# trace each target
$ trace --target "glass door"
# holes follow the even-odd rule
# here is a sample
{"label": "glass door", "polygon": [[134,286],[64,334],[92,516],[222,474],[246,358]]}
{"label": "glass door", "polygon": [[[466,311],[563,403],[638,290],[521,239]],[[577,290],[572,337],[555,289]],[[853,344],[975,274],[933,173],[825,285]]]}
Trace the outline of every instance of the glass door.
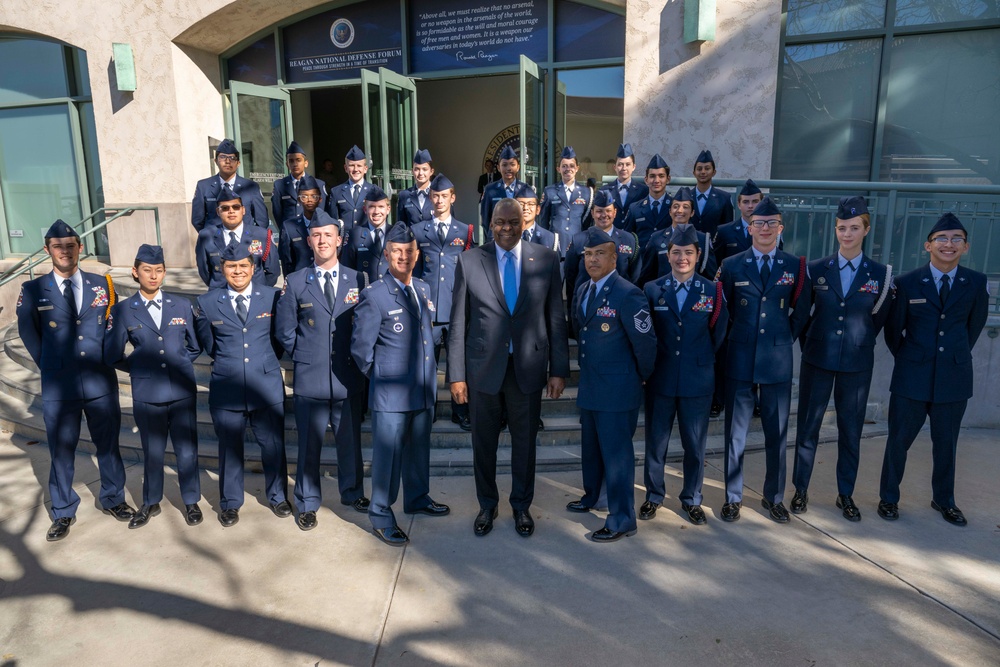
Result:
{"label": "glass door", "polygon": [[544,166],[545,162],[544,127],[544,82],[539,66],[525,56],[521,54],[519,71],[520,79],[520,123],[521,161],[520,178],[538,191],[544,187],[545,179]]}
{"label": "glass door", "polygon": [[285,151],[293,135],[290,96],[286,90],[232,81],[230,85],[233,120],[234,139],[241,152],[239,174],[259,183],[265,199],[270,197],[274,181],[284,177],[286,172]]}
{"label": "glass door", "polygon": [[363,112],[366,152],[372,161],[369,175],[372,181],[384,189],[391,196],[391,210],[395,210],[398,192],[410,186],[412,182],[411,163],[418,144],[417,133],[416,91],[413,80],[380,67],[378,73],[361,70],[363,93]]}

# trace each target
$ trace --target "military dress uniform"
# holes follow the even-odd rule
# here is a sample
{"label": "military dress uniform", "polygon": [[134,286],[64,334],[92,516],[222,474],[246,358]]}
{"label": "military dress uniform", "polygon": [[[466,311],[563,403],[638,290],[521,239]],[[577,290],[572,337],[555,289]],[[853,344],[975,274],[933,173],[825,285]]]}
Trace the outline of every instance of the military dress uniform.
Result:
{"label": "military dress uniform", "polygon": [[640,249],[644,251],[649,243],[650,238],[654,232],[671,227],[672,223],[670,212],[672,198],[665,193],[662,201],[656,200],[649,196],[633,203],[630,207],[623,228],[636,234]]}
{"label": "military dress uniform", "polygon": [[365,209],[365,197],[372,188],[373,184],[364,179],[358,184],[353,183],[348,181],[332,188],[327,198],[326,212],[334,218],[343,221],[342,233],[345,237],[353,227],[366,225],[368,221]]}
{"label": "military dress uniform", "polygon": [[217,227],[221,225],[216,209],[220,194],[224,186],[228,184],[234,194],[243,201],[246,208],[246,217],[253,225],[266,229],[269,225],[268,213],[259,184],[236,174],[231,182],[224,182],[220,176],[216,175],[198,181],[192,201],[192,224],[199,233],[207,227]]}
{"label": "military dress uniform", "polygon": [[[645,248],[641,248],[641,258],[642,272],[637,284],[641,286],[656,279],[670,274],[672,269],[669,263],[669,246],[675,230],[674,226],[669,227],[653,232]],[[706,279],[710,280],[717,274],[717,267],[708,236],[702,232],[697,231],[698,244],[701,254],[696,271]]]}
{"label": "military dress uniform", "polygon": [[388,261],[384,256],[385,239],[391,226],[387,223],[376,229],[366,220],[363,224],[355,225],[349,232],[345,232],[346,238],[341,252],[340,261],[346,266],[355,270],[364,275],[367,280],[364,285],[373,283],[382,277],[388,269]]}
{"label": "military dress uniform", "polygon": [[[642,268],[638,244],[635,234],[613,227],[608,234],[616,244],[617,259],[616,270],[619,276],[638,286]],[[564,266],[565,272],[565,282],[567,294],[573,295],[573,302],[568,305],[571,310],[575,308],[575,295],[579,286],[589,280],[584,264],[584,250],[589,229],[574,236],[568,247]]]}
{"label": "military dress uniform", "polygon": [[[272,508],[287,502],[287,463],[284,445],[284,383],[278,358],[282,349],[275,336],[274,315],[279,294],[276,288],[251,283],[242,294],[232,297],[229,286],[211,290],[198,297],[195,313],[196,330],[201,347],[213,360],[209,391],[209,406],[219,445],[220,506],[222,510],[238,510],[244,502],[244,438],[248,424],[261,448],[267,500]],[[229,252],[226,257],[239,258],[242,254]],[[249,296],[249,305],[237,299]],[[244,317],[236,311],[240,307],[246,310]]]}
{"label": "military dress uniform", "polygon": [[[253,280],[255,285],[275,286],[280,270],[278,252],[269,229],[248,225],[244,219],[241,229],[235,230],[238,240],[235,245],[246,249],[252,259],[255,266]],[[222,273],[222,256],[228,246],[232,244],[230,232],[220,224],[207,227],[199,233],[195,251],[199,274],[204,283],[212,290],[226,285],[226,280]]]}
{"label": "military dress uniform", "polygon": [[522,233],[522,238],[525,242],[538,244],[549,249],[559,252],[559,247],[561,239],[559,235],[539,226],[536,224],[529,228],[525,229]]}
{"label": "military dress uniform", "polygon": [[[197,413],[196,402],[197,390],[193,362],[201,353],[195,330],[195,320],[191,303],[184,298],[161,291],[150,302],[138,293],[113,306],[104,342],[105,361],[127,371],[130,375],[134,417],[143,449],[143,506],[148,508],[158,504],[163,498],[164,458],[169,434],[176,460],[182,501],[187,506],[197,504],[201,497],[198,461]],[[132,345],[132,353],[125,354],[127,343]]]}
{"label": "military dress uniform", "polygon": [[615,206],[614,227],[621,229],[628,226],[627,220],[630,209],[633,204],[648,196],[648,187],[640,180],[632,178],[629,182],[624,184],[617,180],[604,184],[601,189],[607,191]]}
{"label": "military dress uniform", "polygon": [[[598,504],[602,483],[606,483],[609,512],[604,528],[613,536],[620,533],[631,534],[637,529],[634,499],[634,474],[635,460],[632,442],[642,401],[642,383],[650,376],[656,356],[656,343],[648,306],[639,289],[613,271],[596,283],[589,279],[578,287],[574,301],[578,305],[572,310],[579,344],[580,379],[577,400],[581,424],[581,452],[584,494],[579,504],[591,508]],[[597,238],[593,243],[609,238],[607,234],[591,228]]]}
{"label": "military dress uniform", "polygon": [[811,296],[809,281],[798,257],[773,248],[770,254],[768,279],[764,282],[754,248],[725,260],[719,274],[730,313],[727,350],[725,422],[726,444],[726,504],[739,507],[743,494],[742,464],[747,432],[754,407],[753,384],[760,385],[761,422],[765,437],[766,470],[763,491],[763,500],[768,509],[782,503],[784,491],[787,427],[790,405],[793,360],[792,343],[799,336],[808,318]]}
{"label": "military dress uniform", "polygon": [[[401,191],[398,196],[397,203],[396,222],[403,222],[411,227],[418,224],[432,221],[434,216],[433,206],[430,197],[430,184],[423,190],[419,190],[415,185]],[[424,204],[421,205],[421,193]]]}
{"label": "military dress uniform", "polygon": [[326,211],[328,197],[325,182],[304,173],[300,179],[296,179],[289,174],[281,179],[274,181],[271,199],[271,207],[276,225],[280,228],[286,221],[301,217],[305,211],[298,197],[299,190],[318,189],[320,194],[320,202],[317,211]]}
{"label": "military dress uniform", "polygon": [[536,226],[558,235],[559,246],[557,249],[564,258],[570,241],[574,236],[584,230],[585,222],[593,200],[593,191],[584,184],[575,181],[571,189],[561,182],[544,187],[540,210],[536,220]]}
{"label": "military dress uniform", "polygon": [[670,274],[645,284],[644,293],[651,311],[657,343],[655,368],[645,387],[645,447],[644,481],[646,490],[643,518],[652,518],[656,508],[664,501],[666,490],[664,471],[671,432],[676,417],[683,451],[683,486],[678,497],[684,509],[701,505],[705,455],[712,396],[714,388],[714,355],[724,342],[728,323],[728,311],[724,295],[720,300],[717,284],[695,274],[685,284],[677,283]]}
{"label": "military dress uniform", "polygon": [[456,269],[459,254],[476,245],[472,237],[473,227],[453,218],[449,218],[443,240],[439,228],[439,220],[423,222],[411,227],[412,232],[417,241],[420,254],[412,274],[427,284],[431,301],[436,305],[434,321],[434,336],[436,345],[442,345],[447,334],[446,329],[449,322]]}
{"label": "military dress uniform", "polygon": [[692,188],[692,194],[696,196],[690,221],[699,231],[708,234],[709,238],[714,238],[719,227],[734,220],[734,209],[732,203],[732,193],[713,187],[706,193],[699,192],[696,188]]}

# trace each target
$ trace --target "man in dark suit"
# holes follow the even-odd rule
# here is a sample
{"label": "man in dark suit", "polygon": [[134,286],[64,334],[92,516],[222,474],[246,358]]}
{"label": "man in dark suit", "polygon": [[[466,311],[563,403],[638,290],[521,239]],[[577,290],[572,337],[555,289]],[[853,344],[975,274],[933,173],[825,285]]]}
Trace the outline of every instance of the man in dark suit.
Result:
{"label": "man in dark suit", "polygon": [[209,406],[219,446],[220,522],[225,528],[234,525],[239,521],[239,510],[244,502],[244,439],[248,424],[261,449],[267,502],[276,516],[283,518],[292,515],[292,508],[287,499],[287,463],[284,444],[284,384],[279,360],[281,348],[275,336],[274,314],[279,294],[277,288],[253,283],[255,265],[245,244],[225,247],[222,256],[222,271],[226,281],[226,287],[213,289],[198,297],[195,312],[196,332],[202,348],[213,360],[209,391]]}
{"label": "man in dark suit", "polygon": [[308,241],[315,258],[315,264],[288,275],[278,301],[275,317],[276,338],[294,363],[293,394],[298,443],[295,489],[295,498],[298,511],[297,524],[304,532],[315,528],[322,499],[320,479],[320,457],[327,425],[331,427],[337,451],[337,477],[341,504],[366,513],[370,502],[364,495],[364,474],[360,438],[362,375],[349,353],[354,311],[363,285],[363,277],[339,263],[337,254],[341,245],[339,226],[329,215],[319,212],[309,230]]}
{"label": "man in dark suit", "polygon": [[[637,285],[643,285],[671,272],[668,250],[671,237],[679,226],[690,224],[694,198],[693,192],[689,189],[682,187],[675,194],[670,205],[670,226],[657,230],[652,233],[646,246],[642,253],[642,271]],[[697,272],[710,281],[715,275],[717,268],[711,246],[711,238],[705,233],[698,231],[700,258]]]}
{"label": "man in dark suit", "polygon": [[792,344],[802,331],[808,319],[811,300],[811,290],[803,259],[777,249],[777,240],[782,230],[780,210],[768,197],[753,212],[751,230],[753,244],[750,249],[727,259],[719,271],[731,317],[728,335],[725,422],[726,459],[725,463],[726,499],[720,518],[731,522],[739,519],[743,493],[743,456],[749,424],[754,408],[753,384],[760,386],[761,422],[765,439],[765,474],[762,503],[771,519],[779,523],[788,523],[789,517],[783,502],[786,473],[786,439],[791,396],[793,356]]}
{"label": "man in dark suit", "polygon": [[124,502],[125,474],[119,450],[120,413],[117,377],[114,370],[102,362],[107,315],[115,295],[109,278],[79,270],[80,238],[74,228],[57,219],[44,235],[44,249],[52,261],[53,271],[23,283],[16,307],[18,334],[41,374],[42,408],[51,460],[49,490],[53,520],[46,537],[49,542],[64,539],[74,521],[80,498],[73,488],[75,457],[84,413],[96,449],[101,482],[99,501],[103,511],[121,521],[129,521],[135,511]]}
{"label": "man in dark suit", "polygon": [[254,225],[266,228],[269,224],[267,209],[259,186],[255,182],[237,175],[237,170],[240,162],[239,153],[234,143],[228,139],[224,139],[217,148],[215,161],[219,170],[218,174],[197,182],[192,204],[192,224],[199,233],[208,224],[219,224],[217,209],[217,198],[223,186],[227,185],[246,202],[248,216]]}
{"label": "man in dark suit", "polygon": [[334,219],[342,220],[342,234],[347,235],[352,227],[364,224],[366,220],[364,203],[367,193],[374,185],[365,179],[368,169],[368,161],[363,151],[355,144],[345,156],[344,170],[348,175],[348,180],[330,189],[327,199],[326,210]]}
{"label": "man in dark suit", "polygon": [[652,314],[657,346],[655,369],[646,383],[645,420],[645,457],[644,476],[647,497],[640,508],[639,519],[652,519],[665,498],[666,488],[664,479],[665,461],[675,418],[677,419],[683,452],[683,486],[679,496],[682,509],[693,524],[701,525],[707,522],[701,503],[711,397],[714,383],[713,360],[716,352],[723,344],[728,322],[728,309],[718,284],[695,274],[702,252],[698,233],[692,225],[684,225],[676,229],[669,242],[669,257],[671,273],[644,285],[644,293]]}
{"label": "man in dark suit", "polygon": [[[187,299],[165,293],[160,288],[166,274],[162,247],[142,244],[136,255],[132,276],[139,285],[138,293],[114,306],[109,317],[104,342],[105,362],[130,373],[134,415],[143,451],[143,504],[129,522],[129,529],[142,527],[161,511],[159,505],[163,495],[164,461],[168,434],[171,439],[176,460],[185,519],[189,526],[201,523],[203,516],[197,504],[201,497],[198,458],[196,403],[197,388],[193,364],[201,352],[196,336],[192,306]],[[131,354],[125,355],[127,342],[132,346]]]}
{"label": "man in dark suit", "polygon": [[670,168],[659,154],[655,154],[646,168],[645,181],[649,191],[646,197],[631,204],[625,219],[624,229],[636,233],[641,251],[645,248],[653,232],[671,226],[670,207],[673,199],[666,193],[666,188],[670,181]]}
{"label": "man in dark suit", "polygon": [[362,292],[356,311],[351,351],[355,363],[370,380],[369,404],[372,410],[372,499],[368,514],[376,536],[389,546],[403,546],[410,540],[397,524],[392,507],[398,496],[401,475],[404,493],[403,512],[442,516],[450,512],[449,506],[434,502],[429,495],[430,434],[437,389],[437,373],[433,350],[433,322],[436,306],[431,299],[427,284],[411,276],[419,252],[415,238],[406,224],[395,224],[386,237],[385,254],[389,261],[388,272]]}
{"label": "man in dark suit", "polygon": [[626,220],[631,205],[647,196],[649,191],[647,185],[632,177],[636,164],[634,153],[629,143],[624,143],[619,146],[614,163],[614,170],[617,176],[616,180],[601,187],[609,194],[615,206],[615,215],[613,223],[616,228],[625,228]]}
{"label": "man in dark suit", "polygon": [[533,244],[522,243],[523,219],[521,209],[515,201],[500,201],[493,212],[492,229],[495,241],[461,254],[456,272],[449,337],[448,371],[452,395],[458,403],[470,402],[475,478],[480,510],[473,527],[477,536],[489,534],[496,516],[499,497],[496,482],[496,461],[499,437],[501,408],[506,407],[511,440],[512,489],[510,497],[517,534],[528,538],[534,531],[534,522],[528,510],[533,499],[535,450],[542,389],[547,387],[547,396],[554,399],[562,394],[569,371],[569,354],[561,286],[558,253]]}
{"label": "man in dark suit", "polygon": [[414,156],[412,166],[412,174],[414,178],[414,185],[399,192],[397,203],[397,213],[396,222],[403,222],[412,228],[415,224],[431,221],[434,216],[434,211],[430,197],[430,188],[435,173],[432,157],[429,151],[425,149],[419,149]]}
{"label": "man in dark suit", "polygon": [[961,257],[969,251],[968,232],[957,217],[950,212],[944,214],[932,228],[923,249],[930,254],[929,264],[896,278],[896,302],[885,328],[886,341],[895,358],[890,390],[888,433],[881,474],[879,516],[888,520],[897,520],[900,488],[909,448],[929,416],[933,463],[931,507],[952,525],[964,526],[967,522],[955,499],[955,467],[958,435],[968,400],[973,395],[973,376],[972,351],[987,321],[989,296],[986,275],[960,266]]}
{"label": "man in dark suit", "polygon": [[388,260],[383,251],[388,228],[389,197],[379,186],[371,186],[365,196],[364,208],[366,212],[364,221],[344,232],[346,237],[341,253],[341,260],[345,266],[364,274],[366,280],[365,285],[373,283],[382,277],[388,268]]}
{"label": "man in dark suit", "polygon": [[611,542],[636,533],[636,519],[634,501],[634,452],[632,442],[642,401],[642,385],[652,372],[656,354],[656,343],[648,306],[639,288],[616,274],[616,242],[605,232],[592,226],[586,233],[584,260],[589,279],[578,288],[573,315],[579,343],[580,380],[577,400],[581,421],[581,455],[584,495],[579,501],[570,502],[567,507],[570,511],[587,512],[597,504],[602,485],[606,483],[609,514],[603,527],[591,534],[594,542]]}
{"label": "man in dark suit", "polygon": [[227,184],[220,190],[217,210],[221,224],[208,226],[199,233],[195,251],[199,274],[204,283],[211,288],[218,288],[227,284],[222,269],[222,256],[227,247],[240,247],[245,248],[255,266],[254,279],[255,283],[272,286],[276,283],[280,269],[278,255],[270,229],[246,224],[245,211],[241,198],[230,190]]}
{"label": "man in dark suit", "polygon": [[282,223],[279,227],[281,231],[278,244],[278,249],[282,272],[285,277],[298,270],[312,266],[313,262],[313,254],[308,242],[309,228],[318,220],[324,220],[323,224],[331,224],[325,221],[333,219],[320,207],[322,187],[318,180],[306,174],[301,180],[298,189],[298,198],[302,208],[301,214]]}
{"label": "man in dark suit", "polygon": [[709,238],[714,239],[719,226],[732,221],[734,216],[731,193],[712,187],[712,180],[716,173],[716,166],[711,151],[703,150],[697,158],[693,168],[693,173],[697,182],[695,189],[696,200],[691,222],[698,230],[708,234]]}
{"label": "man in dark suit", "polygon": [[272,211],[276,226],[281,229],[284,222],[303,216],[304,210],[304,204],[300,195],[305,191],[315,189],[319,191],[320,198],[313,210],[319,208],[325,211],[327,194],[325,182],[305,174],[309,163],[302,147],[293,140],[286,151],[286,163],[290,174],[274,182],[271,198]]}
{"label": "man in dark suit", "polygon": [[493,209],[498,202],[506,198],[516,198],[528,185],[517,178],[520,166],[517,154],[511,146],[505,146],[499,157],[499,168],[501,179],[493,182],[484,189],[482,198],[480,202],[480,216],[484,241],[492,240],[491,218]]}
{"label": "man in dark suit", "polygon": [[480,175],[477,186],[477,191],[481,198],[487,186],[495,181],[500,179],[501,176],[495,165],[493,160],[487,159],[484,164],[484,172]]}
{"label": "man in dark suit", "polygon": [[541,205],[537,221],[538,226],[558,235],[560,255],[564,257],[571,238],[584,229],[584,222],[588,216],[593,197],[593,190],[575,179],[579,169],[576,154],[572,146],[565,146],[559,161],[560,182],[546,187],[543,191]]}

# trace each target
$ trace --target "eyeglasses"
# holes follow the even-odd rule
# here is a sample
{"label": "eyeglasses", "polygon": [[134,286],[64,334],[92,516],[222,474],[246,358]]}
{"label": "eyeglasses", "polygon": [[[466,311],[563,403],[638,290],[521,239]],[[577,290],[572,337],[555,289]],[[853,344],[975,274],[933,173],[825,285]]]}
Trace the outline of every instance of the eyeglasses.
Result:
{"label": "eyeglasses", "polygon": [[238,162],[240,158],[236,155],[226,154],[217,154],[217,160],[224,162]]}
{"label": "eyeglasses", "polygon": [[950,243],[955,246],[963,246],[967,241],[967,239],[963,237],[955,237],[937,236],[929,240],[933,243],[939,246],[942,246]]}
{"label": "eyeglasses", "polygon": [[752,227],[759,228],[764,228],[762,227],[774,228],[781,225],[781,219],[770,219],[768,220],[755,220],[750,223]]}
{"label": "eyeglasses", "polygon": [[301,201],[317,201],[321,199],[321,196],[317,194],[300,194],[297,198]]}
{"label": "eyeglasses", "polygon": [[528,209],[532,208],[536,206],[536,202],[533,200],[529,200],[527,201],[518,201],[519,204],[522,209]]}
{"label": "eyeglasses", "polygon": [[217,209],[221,212],[238,211],[244,207],[240,204],[235,205],[219,205]]}

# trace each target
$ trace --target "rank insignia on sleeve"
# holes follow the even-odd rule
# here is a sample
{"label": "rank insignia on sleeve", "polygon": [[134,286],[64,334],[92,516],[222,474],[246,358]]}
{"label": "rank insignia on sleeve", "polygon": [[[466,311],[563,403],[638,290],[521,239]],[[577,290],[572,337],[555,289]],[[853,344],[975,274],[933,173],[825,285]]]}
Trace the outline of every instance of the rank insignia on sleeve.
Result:
{"label": "rank insignia on sleeve", "polygon": [[647,309],[644,308],[639,310],[634,317],[634,323],[637,331],[644,334],[650,331],[652,327],[652,321],[650,313]]}

